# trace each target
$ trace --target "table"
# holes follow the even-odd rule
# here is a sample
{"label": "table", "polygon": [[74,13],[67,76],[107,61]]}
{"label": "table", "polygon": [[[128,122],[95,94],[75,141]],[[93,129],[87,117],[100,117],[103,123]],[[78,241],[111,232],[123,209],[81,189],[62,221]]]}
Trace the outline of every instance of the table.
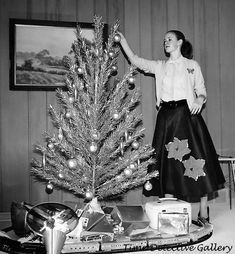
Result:
{"label": "table", "polygon": [[235,157],[232,157],[228,156],[229,157],[223,156],[219,156],[219,158],[218,158],[220,163],[227,163],[228,167],[229,181],[229,195],[230,205],[230,209],[232,209],[232,183],[231,183],[232,181],[235,188]]}

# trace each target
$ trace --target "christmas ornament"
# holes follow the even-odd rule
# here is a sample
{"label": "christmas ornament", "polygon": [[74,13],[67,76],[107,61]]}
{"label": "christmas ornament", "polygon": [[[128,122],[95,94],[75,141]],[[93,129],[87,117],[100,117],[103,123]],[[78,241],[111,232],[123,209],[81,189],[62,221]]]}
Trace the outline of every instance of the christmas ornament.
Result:
{"label": "christmas ornament", "polygon": [[115,110],[113,114],[113,119],[118,120],[120,117],[119,113],[117,113],[119,112]]}
{"label": "christmas ornament", "polygon": [[112,65],[111,68],[113,73],[117,72],[118,68],[117,65]]}
{"label": "christmas ornament", "polygon": [[86,176],[83,177],[83,182],[85,183],[89,183],[89,178]]}
{"label": "christmas ornament", "polygon": [[121,36],[119,34],[115,34],[114,36],[114,40],[117,44],[118,43],[121,41]]}
{"label": "christmas ornament", "polygon": [[79,68],[78,66],[77,71],[79,75],[83,74],[83,70],[80,66]]}
{"label": "christmas ornament", "polygon": [[89,189],[88,189],[85,194],[86,199],[91,200],[93,198],[93,194],[91,190]]}
{"label": "christmas ornament", "polygon": [[65,115],[66,118],[69,119],[72,117],[72,112],[71,111],[67,111]]}
{"label": "christmas ornament", "polygon": [[139,147],[139,142],[137,141],[133,141],[131,145],[133,147],[131,148],[138,149]]}
{"label": "christmas ornament", "polygon": [[131,176],[132,175],[132,171],[129,167],[124,170],[124,174],[127,176]]}
{"label": "christmas ornament", "polygon": [[122,175],[118,175],[117,174],[116,179],[120,181],[121,179],[122,181]]}
{"label": "christmas ornament", "polygon": [[63,172],[61,172],[63,171],[59,172],[58,176],[62,181],[65,177],[65,176]]}
{"label": "christmas ornament", "polygon": [[111,50],[111,52],[110,50],[108,54],[110,58],[114,58],[115,54],[115,52]]}
{"label": "christmas ornament", "polygon": [[53,191],[54,186],[53,185],[50,181],[46,186],[46,189],[45,190],[47,194],[51,194]]}
{"label": "christmas ornament", "polygon": [[61,142],[63,138],[63,132],[61,127],[60,126],[58,133],[59,131],[58,136],[58,138]]}
{"label": "christmas ornament", "polygon": [[128,80],[129,84],[133,84],[135,82],[135,78],[132,76],[128,78]]}
{"label": "christmas ornament", "polygon": [[147,181],[144,186],[145,190],[149,191],[152,190],[152,184],[148,181]]}
{"label": "christmas ornament", "polygon": [[130,166],[129,166],[131,170],[135,170],[137,167],[137,163],[131,163]]}
{"label": "christmas ornament", "polygon": [[52,149],[54,148],[54,144],[50,142],[51,143],[47,143],[49,144],[47,145],[49,149],[53,150]]}
{"label": "christmas ornament", "polygon": [[96,152],[98,148],[97,144],[94,142],[92,142],[89,148],[90,152]]}
{"label": "christmas ornament", "polygon": [[68,99],[71,104],[74,103],[74,99],[75,101],[74,97],[70,96]]}
{"label": "christmas ornament", "polygon": [[134,83],[132,84],[129,83],[128,85],[128,89],[131,90],[133,90],[135,88],[135,84]]}
{"label": "christmas ornament", "polygon": [[77,166],[77,160],[73,158],[72,158],[68,160],[67,163],[68,167],[71,169],[75,169]]}
{"label": "christmas ornament", "polygon": [[92,138],[95,140],[99,140],[100,138],[100,133],[95,129],[94,129],[91,134]]}

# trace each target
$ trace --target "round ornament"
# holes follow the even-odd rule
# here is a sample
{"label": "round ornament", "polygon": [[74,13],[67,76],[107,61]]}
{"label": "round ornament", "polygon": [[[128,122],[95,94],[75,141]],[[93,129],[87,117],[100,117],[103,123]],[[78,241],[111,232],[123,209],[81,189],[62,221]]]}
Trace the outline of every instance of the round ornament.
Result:
{"label": "round ornament", "polygon": [[54,144],[50,142],[51,143],[47,143],[49,144],[47,145],[49,149],[53,149],[54,148]]}
{"label": "round ornament", "polygon": [[66,118],[69,119],[70,119],[72,115],[71,111],[67,111],[65,115]]}
{"label": "round ornament", "polygon": [[131,176],[132,175],[132,171],[129,167],[124,170],[124,174],[127,176]]}
{"label": "round ornament", "polygon": [[97,151],[98,147],[96,143],[94,142],[92,142],[89,148],[90,152],[94,153],[95,152]]}
{"label": "round ornament", "polygon": [[135,170],[137,167],[137,163],[131,163],[130,166],[129,166],[131,170]]}
{"label": "round ornament", "polygon": [[120,181],[121,179],[122,181],[122,175],[117,175],[116,179]]}
{"label": "round ornament", "polygon": [[68,167],[71,169],[75,169],[77,166],[77,160],[73,158],[72,158],[68,160],[67,163]]}
{"label": "round ornament", "polygon": [[135,88],[135,84],[133,83],[134,84],[129,83],[128,85],[128,89],[131,90],[133,90]]}
{"label": "round ornament", "polygon": [[65,177],[64,173],[61,171],[61,173],[60,171],[58,175],[59,179],[63,180]]}
{"label": "round ornament", "polygon": [[70,96],[68,99],[71,104],[74,103],[75,100],[74,97]]}
{"label": "round ornament", "polygon": [[118,43],[121,41],[121,36],[119,34],[115,34],[114,36],[114,40],[117,44]]}
{"label": "round ornament", "polygon": [[115,52],[111,50],[108,52],[108,54],[110,58],[114,58],[115,54]]}
{"label": "round ornament", "polygon": [[58,139],[61,140],[63,139],[63,134],[61,133],[58,134]]}
{"label": "round ornament", "polygon": [[53,188],[54,188],[53,184],[49,182],[46,186],[46,189],[45,190],[47,194],[51,194],[53,192]]}
{"label": "round ornament", "polygon": [[117,112],[119,111],[115,111],[113,114],[113,119],[118,120],[120,117],[119,113]]}
{"label": "round ornament", "polygon": [[77,71],[79,75],[83,74],[83,70],[80,66],[79,68],[78,66]]}
{"label": "round ornament", "polygon": [[111,68],[113,73],[117,72],[118,68],[117,65],[112,65]]}
{"label": "round ornament", "polygon": [[139,142],[137,141],[133,141],[131,145],[133,147],[131,148],[138,149],[139,147]]}
{"label": "round ornament", "polygon": [[85,194],[86,199],[91,200],[93,198],[93,194],[92,191],[91,191],[88,189]]}
{"label": "round ornament", "polygon": [[149,191],[152,190],[152,184],[148,181],[147,181],[144,186],[145,190]]}
{"label": "round ornament", "polygon": [[128,80],[129,84],[134,84],[135,80],[135,79],[132,75],[131,78],[130,76]]}
{"label": "round ornament", "polygon": [[91,134],[93,139],[95,140],[99,140],[100,138],[100,133],[95,129],[94,129]]}

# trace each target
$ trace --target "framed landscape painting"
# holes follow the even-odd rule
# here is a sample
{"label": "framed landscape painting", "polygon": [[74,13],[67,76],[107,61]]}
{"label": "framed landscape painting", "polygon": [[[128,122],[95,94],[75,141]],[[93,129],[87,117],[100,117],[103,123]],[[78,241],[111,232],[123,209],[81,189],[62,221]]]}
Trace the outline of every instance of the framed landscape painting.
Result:
{"label": "framed landscape painting", "polygon": [[[89,43],[93,43],[94,33],[94,28],[92,23],[71,22],[38,20],[16,19],[9,19],[10,52],[10,90],[54,90],[57,88],[65,88],[64,78],[67,71],[63,63],[63,58],[69,55],[72,44],[76,38],[76,26],[79,25],[82,30],[82,35]],[[105,23],[104,30],[104,37],[107,33],[107,26]]]}

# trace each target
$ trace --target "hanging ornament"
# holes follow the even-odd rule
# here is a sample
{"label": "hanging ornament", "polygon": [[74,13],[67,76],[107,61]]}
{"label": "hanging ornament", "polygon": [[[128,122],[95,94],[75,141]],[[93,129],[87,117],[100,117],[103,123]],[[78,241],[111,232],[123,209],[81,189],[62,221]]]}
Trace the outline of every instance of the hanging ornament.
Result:
{"label": "hanging ornament", "polygon": [[123,177],[122,176],[122,175],[118,175],[117,174],[116,179],[120,181],[120,179],[121,181]]}
{"label": "hanging ornament", "polygon": [[138,141],[133,141],[131,145],[132,147],[133,148],[137,150],[139,147],[140,146]]}
{"label": "hanging ornament", "polygon": [[47,186],[46,184],[46,189],[45,190],[47,194],[51,194],[53,191],[54,186],[53,185],[51,182],[48,182]]}
{"label": "hanging ornament", "polygon": [[98,147],[96,143],[94,142],[92,142],[89,148],[90,152],[94,153],[95,152],[97,151]]}
{"label": "hanging ornament", "polygon": [[58,135],[58,139],[61,141],[63,138],[63,132],[61,127],[60,126],[58,133],[59,131]]}
{"label": "hanging ornament", "polygon": [[61,171],[60,171],[58,175],[59,179],[63,180],[65,177],[64,173]]}
{"label": "hanging ornament", "polygon": [[46,160],[46,155],[44,151],[43,153],[42,160],[42,164],[43,170],[45,170]]}
{"label": "hanging ornament", "polygon": [[137,168],[137,163],[131,163],[129,167],[130,167],[131,170],[136,170]]}
{"label": "hanging ornament", "polygon": [[149,191],[152,190],[152,183],[151,185],[150,181],[147,181],[144,186],[145,190]]}
{"label": "hanging ornament", "polygon": [[87,200],[91,200],[93,198],[93,194],[91,190],[89,189],[88,188],[85,194],[85,196]]}
{"label": "hanging ornament", "polygon": [[128,166],[126,169],[125,167],[124,174],[127,176],[131,176],[132,175],[132,171]]}
{"label": "hanging ornament", "polygon": [[94,140],[99,140],[100,138],[100,133],[96,130],[98,129],[94,129],[94,131],[93,129],[91,135]]}
{"label": "hanging ornament", "polygon": [[121,41],[121,36],[119,34],[115,34],[114,36],[114,40],[117,44],[118,43]]}
{"label": "hanging ornament", "polygon": [[[123,147],[124,149],[123,139],[121,139],[120,146],[120,150],[122,157],[124,155],[124,151]],[[119,160],[121,158],[120,156]]]}
{"label": "hanging ornament", "polygon": [[80,67],[78,67],[77,70],[78,74],[81,75],[83,74],[83,69]]}
{"label": "hanging ornament", "polygon": [[128,89],[131,90],[133,90],[135,88],[135,84],[134,83],[132,84],[129,83],[128,85]]}
{"label": "hanging ornament", "polygon": [[71,104],[74,103],[75,100],[74,97],[70,96],[69,97],[68,99]]}
{"label": "hanging ornament", "polygon": [[72,112],[68,110],[65,115],[66,118],[69,119],[72,117]]}
{"label": "hanging ornament", "polygon": [[111,67],[113,75],[116,74],[116,73],[118,69],[117,65],[112,65]]}
{"label": "hanging ornament", "polygon": [[68,159],[67,164],[70,169],[75,169],[76,168],[78,164],[76,159],[72,158],[70,159]]}
{"label": "hanging ornament", "polygon": [[52,150],[54,148],[54,144],[50,142],[47,144],[48,148]]}
{"label": "hanging ornament", "polygon": [[115,54],[116,53],[112,50],[111,49],[108,53],[108,54],[110,58],[114,58]]}
{"label": "hanging ornament", "polygon": [[128,78],[129,85],[130,84],[136,83],[135,82],[135,78],[132,76]]}
{"label": "hanging ornament", "polygon": [[120,116],[117,110],[115,110],[113,114],[113,119],[117,120],[121,117]]}
{"label": "hanging ornament", "polygon": [[82,178],[84,183],[89,183],[89,178],[86,176],[85,176]]}

